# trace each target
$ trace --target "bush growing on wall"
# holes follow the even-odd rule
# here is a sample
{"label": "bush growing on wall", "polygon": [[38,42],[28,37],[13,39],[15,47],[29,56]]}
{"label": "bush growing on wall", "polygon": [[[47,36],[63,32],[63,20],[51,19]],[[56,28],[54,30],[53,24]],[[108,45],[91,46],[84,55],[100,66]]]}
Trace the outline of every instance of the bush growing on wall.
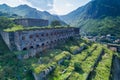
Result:
{"label": "bush growing on wall", "polygon": [[13,21],[5,17],[0,17],[0,30],[7,29],[5,28],[10,28],[14,25]]}
{"label": "bush growing on wall", "polygon": [[59,21],[55,20],[56,21],[52,21],[51,24],[52,27],[59,26],[61,25]]}

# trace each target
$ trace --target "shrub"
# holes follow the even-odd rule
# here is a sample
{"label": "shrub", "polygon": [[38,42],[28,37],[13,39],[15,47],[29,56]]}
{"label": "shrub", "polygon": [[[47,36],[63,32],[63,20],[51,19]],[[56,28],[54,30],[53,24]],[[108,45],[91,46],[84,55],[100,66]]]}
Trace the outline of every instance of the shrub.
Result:
{"label": "shrub", "polygon": [[61,64],[67,67],[69,66],[70,61],[68,60],[63,60],[65,61]]}
{"label": "shrub", "polygon": [[80,72],[81,70],[81,64],[79,62],[75,62],[77,63],[74,63],[74,68],[76,72]]}

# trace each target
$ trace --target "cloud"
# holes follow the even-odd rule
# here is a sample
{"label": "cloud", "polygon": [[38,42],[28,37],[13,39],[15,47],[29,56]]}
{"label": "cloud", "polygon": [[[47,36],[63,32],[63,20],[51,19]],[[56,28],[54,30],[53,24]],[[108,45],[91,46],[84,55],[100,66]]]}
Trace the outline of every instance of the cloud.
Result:
{"label": "cloud", "polygon": [[54,4],[52,9],[48,11],[53,14],[63,15],[67,14],[81,6],[82,6],[89,2],[91,0],[54,0]]}
{"label": "cloud", "polygon": [[53,7],[54,0],[27,0],[27,2],[28,2],[33,6],[39,9],[48,10],[52,9]]}
{"label": "cloud", "polygon": [[69,7],[74,6],[74,5],[70,3],[66,3],[66,6]]}
{"label": "cloud", "polygon": [[0,0],[0,4],[4,4],[4,3],[9,5],[13,7],[14,6],[16,6],[23,3],[19,0]]}

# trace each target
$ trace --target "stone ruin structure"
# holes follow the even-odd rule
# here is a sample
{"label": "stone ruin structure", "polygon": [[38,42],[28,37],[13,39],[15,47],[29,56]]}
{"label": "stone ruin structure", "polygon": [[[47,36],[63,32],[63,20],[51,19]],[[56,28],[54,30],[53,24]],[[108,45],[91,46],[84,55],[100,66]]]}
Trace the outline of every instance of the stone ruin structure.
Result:
{"label": "stone ruin structure", "polygon": [[48,20],[39,19],[25,18],[23,19],[15,19],[14,21],[16,24],[21,25],[25,27],[30,27],[37,26],[41,27],[44,26],[48,26],[49,22]]}
{"label": "stone ruin structure", "polygon": [[12,32],[4,32],[6,31],[1,32],[1,34],[5,42],[11,51],[21,51],[19,52],[23,54],[19,54],[18,58],[21,59],[23,58],[26,59],[30,57],[32,57],[36,55],[36,54],[41,52],[45,50],[50,48],[54,48],[59,42],[63,42],[71,37],[75,37],[79,36],[79,28],[46,28],[42,29],[38,29],[28,30],[23,30]]}
{"label": "stone ruin structure", "polygon": [[120,52],[120,45],[114,44],[107,44],[107,47],[113,51]]}

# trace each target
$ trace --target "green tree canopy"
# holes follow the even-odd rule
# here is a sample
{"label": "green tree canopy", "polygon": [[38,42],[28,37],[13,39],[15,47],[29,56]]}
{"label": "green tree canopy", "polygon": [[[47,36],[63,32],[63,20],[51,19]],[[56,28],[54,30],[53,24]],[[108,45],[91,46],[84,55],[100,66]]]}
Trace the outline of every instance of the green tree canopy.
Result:
{"label": "green tree canopy", "polygon": [[52,20],[51,25],[52,27],[59,26],[62,24],[57,20],[53,21]]}
{"label": "green tree canopy", "polygon": [[7,29],[5,28],[10,28],[14,25],[13,21],[5,17],[0,17],[0,30]]}

